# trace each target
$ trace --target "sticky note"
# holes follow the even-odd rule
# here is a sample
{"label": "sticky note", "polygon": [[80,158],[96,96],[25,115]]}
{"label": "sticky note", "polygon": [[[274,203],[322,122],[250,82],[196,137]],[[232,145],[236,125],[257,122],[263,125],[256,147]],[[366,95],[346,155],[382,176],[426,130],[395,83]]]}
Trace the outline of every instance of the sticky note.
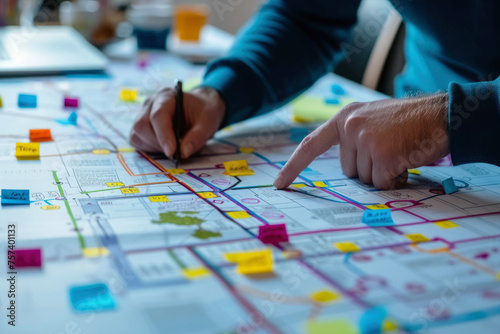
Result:
{"label": "sticky note", "polygon": [[148,197],[151,202],[169,202],[169,199],[164,195],[159,195],[157,196],[150,196]]}
{"label": "sticky note", "polygon": [[118,152],[123,153],[135,152],[136,151],[135,148],[129,147],[126,147],[122,148],[118,148]]}
{"label": "sticky note", "polygon": [[249,168],[246,160],[237,160],[235,161],[228,161],[224,162],[224,166],[228,175],[233,176],[239,176],[252,175],[255,173],[250,169]]}
{"label": "sticky note", "polygon": [[383,226],[394,225],[390,209],[379,209],[371,210],[373,209],[368,209],[364,211],[362,218],[362,222],[370,226]]}
{"label": "sticky note", "polygon": [[248,147],[243,147],[239,148],[239,151],[242,153],[252,153],[256,150],[254,148]]}
{"label": "sticky note", "polygon": [[382,327],[385,319],[387,315],[387,311],[381,307],[373,307],[368,310],[361,316],[360,321],[360,334],[367,334],[382,333]]}
{"label": "sticky note", "polygon": [[235,219],[249,218],[251,217],[249,213],[245,211],[233,211],[231,212],[226,212],[227,215],[232,218]]}
{"label": "sticky note", "polygon": [[109,251],[106,247],[95,247],[93,248],[84,248],[82,251],[83,255],[88,258],[92,258],[104,256],[108,256],[110,254]]}
{"label": "sticky note", "polygon": [[340,294],[330,290],[321,290],[315,292],[311,294],[311,299],[319,303],[330,303],[340,298]]}
{"label": "sticky note", "polygon": [[299,183],[297,184],[292,184],[292,186],[298,188],[307,187],[307,185],[303,183]]}
{"label": "sticky note", "polygon": [[455,192],[459,190],[458,189],[454,181],[453,177],[450,177],[450,178],[443,180],[442,183],[444,189],[446,194],[450,194]]}
{"label": "sticky note", "polygon": [[80,286],[70,288],[69,292],[70,298],[71,303],[75,311],[79,312],[94,311],[110,310],[115,308],[115,302],[110,294],[108,289],[105,284],[100,283],[96,284]]}
{"label": "sticky note", "polygon": [[18,106],[21,108],[36,108],[37,106],[37,99],[36,95],[28,94],[19,94],[18,97]]}
{"label": "sticky note", "polygon": [[326,98],[325,101],[326,104],[331,104],[335,105],[340,104],[340,101],[338,99],[334,98]]}
{"label": "sticky note", "polygon": [[344,95],[345,93],[344,89],[338,84],[333,84],[331,87],[331,92],[336,95]]}
{"label": "sticky note", "polygon": [[273,225],[263,225],[259,227],[258,239],[262,241],[263,243],[268,244],[273,244],[281,242],[288,242],[289,239],[285,224],[277,224]]}
{"label": "sticky note", "polygon": [[419,175],[422,173],[417,169],[408,169],[408,173],[411,174]]}
{"label": "sticky note", "polygon": [[383,333],[388,332],[394,331],[398,330],[398,326],[394,321],[386,319],[383,323],[382,326],[382,331]]}
{"label": "sticky note", "polygon": [[78,108],[79,104],[79,102],[78,98],[65,97],[64,100],[64,107],[69,108]]}
{"label": "sticky note", "polygon": [[196,279],[205,277],[209,275],[210,275],[210,271],[206,268],[202,267],[195,267],[193,268],[183,269],[182,272],[185,278],[190,279]]}
{"label": "sticky note", "polygon": [[344,107],[349,104],[356,101],[351,98],[345,98],[339,99],[339,104],[326,104],[323,97],[317,96],[302,95],[291,102],[292,113],[295,119],[304,122],[311,122],[326,121],[332,117]]}
{"label": "sticky note", "polygon": [[323,181],[314,181],[313,184],[314,186],[324,188],[329,186]]}
{"label": "sticky note", "polygon": [[438,222],[434,222],[434,224],[440,227],[445,229],[454,228],[458,227],[459,225],[450,221],[440,221]]}
{"label": "sticky note", "polygon": [[92,150],[92,153],[98,155],[106,155],[111,153],[111,151],[107,149],[96,149]]}
{"label": "sticky note", "polygon": [[388,209],[389,207],[387,205],[383,204],[376,204],[372,205],[367,205],[366,208],[369,209],[373,210],[384,209]]}
{"label": "sticky note", "polygon": [[309,320],[306,325],[306,333],[309,334],[359,334],[358,329],[351,324],[351,323],[346,320],[342,319],[335,319],[333,320]]}
{"label": "sticky note", "polygon": [[294,142],[299,143],[309,134],[309,129],[303,127],[299,127],[297,128],[291,128],[290,131],[290,140]]}
{"label": "sticky note", "polygon": [[30,129],[29,132],[29,137],[31,142],[41,142],[52,141],[51,130],[49,129]]}
{"label": "sticky note", "polygon": [[260,250],[244,252],[230,253],[226,254],[226,258],[228,261],[237,263],[237,272],[244,275],[251,274],[269,273],[273,271],[273,264],[272,253],[270,249],[266,249],[264,250]]}
{"label": "sticky note", "polygon": [[167,169],[167,172],[173,175],[179,174],[183,174],[187,172],[183,169],[175,168],[173,169]]}
{"label": "sticky note", "polygon": [[360,249],[357,245],[352,242],[339,242],[334,244],[334,246],[342,252],[347,252],[345,253],[354,252],[360,251]]}
{"label": "sticky note", "polygon": [[30,195],[29,190],[21,189],[2,189],[1,192],[1,204],[16,204],[21,205],[26,204],[30,204]]}
{"label": "sticky note", "polygon": [[75,125],[76,127],[78,120],[78,116],[76,112],[72,112],[67,119],[57,120],[56,121],[61,124],[66,125]]}
{"label": "sticky note", "polygon": [[122,89],[120,93],[120,96],[121,100],[128,102],[135,102],[137,98],[137,90],[133,89]]}
{"label": "sticky note", "polygon": [[54,205],[45,205],[41,207],[42,210],[51,211],[55,210],[59,210],[60,208],[60,206]]}
{"label": "sticky note", "polygon": [[42,254],[41,249],[17,249],[13,252],[15,253],[15,258],[13,261],[15,264],[15,268],[40,268],[42,265]]}
{"label": "sticky note", "polygon": [[128,188],[122,188],[120,189],[123,194],[126,194],[139,193],[139,189],[138,188],[130,187]]}
{"label": "sticky note", "polygon": [[0,108],[4,107],[3,106],[3,101],[0,95]]}
{"label": "sticky note", "polygon": [[212,198],[217,198],[217,194],[216,196],[213,192],[198,192],[200,193],[196,193],[203,198],[207,198],[205,199]]}
{"label": "sticky note", "polygon": [[40,144],[38,143],[16,143],[16,158],[19,160],[38,160],[40,157]]}
{"label": "sticky note", "polygon": [[108,182],[105,184],[109,187],[113,187],[124,186],[124,183],[122,182]]}
{"label": "sticky note", "polygon": [[429,239],[423,235],[418,233],[414,234],[406,234],[405,237],[406,237],[410,240],[416,243],[429,241]]}

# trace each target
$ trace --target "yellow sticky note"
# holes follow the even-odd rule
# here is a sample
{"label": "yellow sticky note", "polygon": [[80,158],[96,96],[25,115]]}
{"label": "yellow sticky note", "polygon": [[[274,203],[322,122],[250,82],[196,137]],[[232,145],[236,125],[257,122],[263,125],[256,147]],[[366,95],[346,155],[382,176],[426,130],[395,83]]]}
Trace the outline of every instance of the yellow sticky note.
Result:
{"label": "yellow sticky note", "polygon": [[0,108],[3,107],[3,102],[1,96],[0,97]]}
{"label": "yellow sticky note", "polygon": [[429,239],[423,235],[418,233],[414,234],[406,234],[405,236],[412,241],[416,243],[429,241]]}
{"label": "yellow sticky note", "polygon": [[291,102],[292,113],[294,117],[294,120],[297,119],[301,122],[308,122],[327,121],[345,106],[355,101],[353,98],[340,98],[338,104],[326,104],[324,97],[303,95]]}
{"label": "yellow sticky note", "polygon": [[235,219],[249,218],[251,217],[249,213],[245,211],[233,211],[231,212],[226,212],[227,215],[232,218]]}
{"label": "yellow sticky note", "polygon": [[255,173],[250,169],[249,168],[246,160],[237,160],[235,161],[228,161],[224,162],[224,166],[228,175],[233,176],[239,176],[252,175]]}
{"label": "yellow sticky note", "polygon": [[422,173],[417,169],[408,169],[408,173],[411,174],[419,175]]}
{"label": "yellow sticky note", "polygon": [[137,98],[137,90],[135,89],[124,89],[126,88],[122,89],[120,93],[120,97],[123,101],[130,102],[135,102]]}
{"label": "yellow sticky note", "polygon": [[94,154],[99,155],[106,155],[111,153],[111,151],[107,149],[95,149],[91,152]]}
{"label": "yellow sticky note", "polygon": [[139,193],[139,189],[137,188],[131,187],[129,188],[122,188],[120,189],[123,194]]}
{"label": "yellow sticky note", "polygon": [[320,320],[308,321],[306,325],[306,333],[309,334],[354,334],[359,334],[359,330],[346,320],[340,319],[336,319],[334,320]]}
{"label": "yellow sticky note", "polygon": [[252,153],[256,150],[255,149],[248,147],[242,147],[238,150],[242,153]]}
{"label": "yellow sticky note", "polygon": [[339,242],[334,244],[334,246],[342,252],[353,252],[360,251],[360,249],[357,245],[352,242]]}
{"label": "yellow sticky note", "polygon": [[398,329],[398,325],[394,322],[391,320],[384,320],[382,324],[382,331],[383,333],[388,332],[395,331]]}
{"label": "yellow sticky note", "polygon": [[60,207],[56,205],[45,205],[41,207],[41,209],[50,211],[55,210],[61,209],[60,208]]}
{"label": "yellow sticky note", "polygon": [[169,202],[169,199],[164,195],[159,195],[157,196],[150,196],[148,197],[151,202]]}
{"label": "yellow sticky note", "polygon": [[36,142],[32,143],[16,143],[16,158],[19,160],[38,160],[40,157],[40,143]]}
{"label": "yellow sticky note", "polygon": [[107,248],[105,247],[96,247],[94,248],[84,248],[82,251],[84,256],[90,258],[104,256],[108,256],[109,254],[109,252]]}
{"label": "yellow sticky note", "polygon": [[386,205],[382,204],[377,204],[373,205],[369,205],[365,207],[368,209],[375,210],[382,209],[386,209],[390,208]]}
{"label": "yellow sticky note", "polygon": [[208,276],[209,274],[210,276],[210,271],[207,269],[203,267],[195,267],[193,268],[183,269],[182,272],[185,278],[190,279],[196,279]]}
{"label": "yellow sticky note", "polygon": [[313,182],[313,185],[317,187],[328,187],[328,186],[325,182],[321,181],[317,181]]}
{"label": "yellow sticky note", "polygon": [[450,221],[440,221],[438,222],[434,222],[434,224],[440,227],[445,229],[454,228],[458,227],[459,225]]}
{"label": "yellow sticky note", "polygon": [[330,303],[338,299],[340,296],[339,294],[333,291],[329,290],[320,290],[311,294],[311,298],[315,301],[319,303]]}
{"label": "yellow sticky note", "polygon": [[499,280],[500,282],[500,273],[498,273],[497,276],[497,280]]}
{"label": "yellow sticky note", "polygon": [[268,273],[273,271],[273,264],[272,253],[270,249],[266,249],[264,250],[251,251],[245,252],[229,253],[225,254],[226,259],[231,262],[236,262],[238,266],[237,267],[237,272],[244,275],[249,274],[253,274]]}
{"label": "yellow sticky note", "polygon": [[299,183],[297,184],[292,184],[292,186],[298,188],[307,187],[307,185],[303,183]]}
{"label": "yellow sticky note", "polygon": [[124,183],[122,182],[108,182],[105,184],[109,187],[113,187],[124,186]]}
{"label": "yellow sticky note", "polygon": [[175,169],[167,169],[167,172],[171,174],[172,175],[179,174],[183,174],[187,172],[183,169],[177,168],[173,168]]}
{"label": "yellow sticky note", "polygon": [[218,196],[216,195],[212,192],[198,192],[200,193],[196,193],[203,198],[215,198]]}
{"label": "yellow sticky note", "polygon": [[134,148],[128,147],[130,148],[118,148],[118,152],[123,153],[135,152],[136,150]]}

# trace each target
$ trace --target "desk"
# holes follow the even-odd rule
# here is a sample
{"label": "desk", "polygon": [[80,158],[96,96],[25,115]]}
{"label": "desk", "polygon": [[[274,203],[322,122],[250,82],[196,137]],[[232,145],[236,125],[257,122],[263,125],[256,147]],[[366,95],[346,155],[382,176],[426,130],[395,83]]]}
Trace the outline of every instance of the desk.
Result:
{"label": "desk", "polygon": [[[341,174],[337,146],[330,149],[311,164],[287,191],[277,191],[272,185],[273,179],[298,144],[291,139],[290,128],[313,129],[317,124],[292,123],[289,105],[273,113],[221,130],[198,155],[182,164],[179,172],[168,159],[137,152],[128,144],[128,133],[145,97],[177,77],[194,83],[204,71],[202,66],[194,66],[167,54],[149,53],[146,68],[140,68],[136,62],[113,62],[108,76],[76,76],[7,80],[0,81],[3,106],[0,110],[0,189],[29,189],[30,205],[0,205],[0,246],[12,245],[14,250],[41,249],[41,267],[36,266],[36,257],[22,257],[32,268],[8,268],[5,252],[0,258],[1,333],[378,333],[381,327],[390,332],[467,333],[497,333],[500,309],[500,168],[480,163],[453,168],[447,159],[438,167],[422,167],[410,174],[409,183],[403,190],[379,191]],[[273,261],[272,273],[253,275],[238,274],[235,263],[228,260],[226,253],[270,250]],[[339,85],[346,92],[339,97],[366,101],[384,97],[334,75],[326,76],[308,94],[319,98],[331,96],[332,85]],[[29,142],[28,130],[50,128],[53,140],[40,143],[40,160],[16,160],[15,153],[16,142]],[[289,243],[263,244],[257,237],[259,226],[286,224]],[[223,161],[246,160],[255,175],[233,177],[224,173]],[[366,209],[389,208],[393,220],[373,226],[361,220]],[[37,94],[37,109],[17,108],[18,93]],[[137,102],[120,101],[121,88],[130,86],[138,91]],[[445,195],[441,181],[452,176],[459,192]],[[80,107],[66,110],[62,105],[64,95],[79,97]],[[15,329],[8,324],[8,306],[15,302]],[[5,277],[14,276],[15,298],[6,295],[12,287]],[[78,117],[76,125],[63,123],[73,111]]]}

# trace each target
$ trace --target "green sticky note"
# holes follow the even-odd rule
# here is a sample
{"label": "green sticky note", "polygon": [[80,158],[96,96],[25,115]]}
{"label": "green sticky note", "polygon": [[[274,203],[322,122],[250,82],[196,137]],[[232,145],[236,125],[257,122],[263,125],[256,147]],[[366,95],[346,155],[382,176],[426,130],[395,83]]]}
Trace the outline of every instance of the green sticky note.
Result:
{"label": "green sticky note", "polygon": [[340,98],[338,104],[327,104],[324,98],[317,96],[302,95],[297,98],[291,103],[292,111],[294,118],[299,121],[308,122],[326,121],[332,117],[345,106],[356,101],[351,98]]}
{"label": "green sticky note", "polygon": [[306,330],[308,334],[330,334],[334,333],[351,334],[358,334],[358,330],[349,322],[347,320],[337,319],[335,320],[324,320],[308,321],[306,325]]}

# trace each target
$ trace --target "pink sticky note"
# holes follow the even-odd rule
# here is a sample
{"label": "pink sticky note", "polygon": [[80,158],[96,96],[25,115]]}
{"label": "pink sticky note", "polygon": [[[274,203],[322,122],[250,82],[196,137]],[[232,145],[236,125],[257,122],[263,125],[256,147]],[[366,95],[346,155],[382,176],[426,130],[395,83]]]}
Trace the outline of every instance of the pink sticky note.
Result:
{"label": "pink sticky note", "polygon": [[17,249],[13,252],[15,252],[15,260],[14,260],[16,268],[38,268],[42,266],[42,262],[41,249]]}
{"label": "pink sticky note", "polygon": [[78,108],[79,102],[78,98],[74,98],[66,97],[64,99],[64,107],[74,108]]}
{"label": "pink sticky note", "polygon": [[259,226],[259,232],[258,237],[263,243],[270,244],[274,244],[280,242],[288,242],[289,238],[287,233],[285,224],[276,224],[274,225],[267,225]]}

